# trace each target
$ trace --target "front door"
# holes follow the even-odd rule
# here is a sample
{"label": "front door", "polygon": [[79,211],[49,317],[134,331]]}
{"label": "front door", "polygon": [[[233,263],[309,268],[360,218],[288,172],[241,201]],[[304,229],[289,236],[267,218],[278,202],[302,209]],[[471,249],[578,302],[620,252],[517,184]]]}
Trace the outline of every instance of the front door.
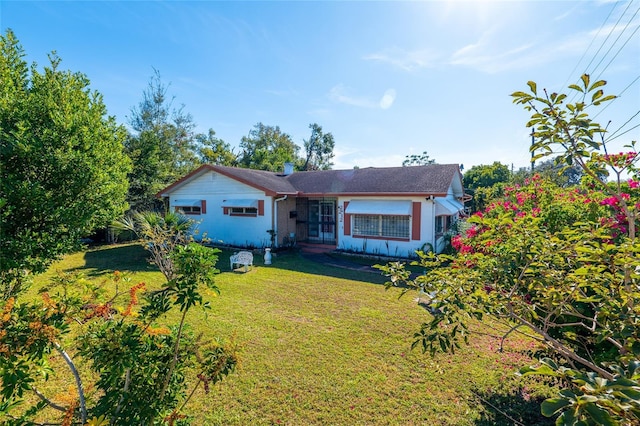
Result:
{"label": "front door", "polygon": [[309,222],[308,235],[310,240],[329,243],[331,244],[335,243],[336,236],[335,233],[336,226],[335,215],[335,201],[315,200],[309,200]]}

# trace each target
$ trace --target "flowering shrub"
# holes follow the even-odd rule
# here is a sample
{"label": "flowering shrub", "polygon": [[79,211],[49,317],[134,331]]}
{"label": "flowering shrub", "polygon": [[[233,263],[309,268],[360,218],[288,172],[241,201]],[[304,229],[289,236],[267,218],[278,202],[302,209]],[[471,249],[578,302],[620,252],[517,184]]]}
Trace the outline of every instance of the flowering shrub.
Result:
{"label": "flowering shrub", "polygon": [[[523,185],[505,188],[505,196],[468,220],[472,227],[451,240],[457,255],[421,255],[420,263],[429,273],[411,280],[402,265],[394,264],[380,268],[392,279],[387,286],[402,284],[430,295],[432,316],[416,334],[414,344],[433,353],[438,350],[454,351],[462,341],[468,341],[468,322],[473,318],[481,319],[488,315],[510,327],[504,338],[516,331],[525,332],[546,346],[549,357],[542,359],[539,366],[521,368],[521,375],[544,374],[560,378],[567,387],[558,396],[542,403],[542,413],[548,416],[559,415],[558,424],[637,424],[640,420],[640,247],[637,237],[640,201],[639,181],[636,166],[638,155],[632,145],[627,153],[607,155],[605,143],[594,140],[605,131],[586,117],[584,109],[612,99],[602,93],[603,82],[590,83],[588,76],[583,76],[582,86],[570,86],[583,95],[581,101],[564,106],[565,95],[549,94],[538,96],[535,82],[528,83],[532,93],[516,92],[513,100],[534,112],[528,126],[536,126],[534,150],[550,153],[558,146],[563,150],[561,161],[582,166],[586,178],[583,186],[568,191],[536,176]],[[606,169],[613,173],[613,181],[604,181]],[[588,93],[592,102],[585,102]]]}
{"label": "flowering shrub", "polygon": [[[0,413],[14,424],[26,424],[39,412],[48,407],[60,412],[59,419],[63,424],[187,424],[189,419],[181,412],[200,384],[208,391],[210,386],[220,381],[234,369],[237,361],[235,348],[215,342],[204,342],[185,331],[187,314],[193,306],[208,307],[200,292],[203,286],[218,292],[214,279],[216,273],[217,251],[192,242],[170,230],[179,222],[156,220],[153,221],[158,228],[148,227],[145,232],[156,244],[162,244],[162,236],[170,237],[171,250],[162,262],[172,274],[165,287],[148,292],[144,283],[132,284],[129,279],[118,271],[114,272],[109,286],[92,284],[78,276],[68,275],[57,278],[43,294],[40,303],[21,303],[12,297],[0,305]],[[49,360],[54,350],[65,361],[75,382],[75,396],[62,400],[57,396],[45,396],[37,387],[37,376],[47,378],[50,371]],[[75,365],[82,361],[98,378],[92,386],[97,392],[89,398],[85,397],[83,379]],[[166,327],[158,323],[166,321],[165,314],[177,307],[181,313],[179,323]],[[39,399],[38,403],[18,413],[15,408],[25,401],[25,394],[35,394]],[[196,379],[188,396],[186,368],[196,369]],[[64,345],[68,345],[74,350],[67,352]],[[48,411],[39,417],[52,414]],[[75,361],[69,353],[75,353]]]}

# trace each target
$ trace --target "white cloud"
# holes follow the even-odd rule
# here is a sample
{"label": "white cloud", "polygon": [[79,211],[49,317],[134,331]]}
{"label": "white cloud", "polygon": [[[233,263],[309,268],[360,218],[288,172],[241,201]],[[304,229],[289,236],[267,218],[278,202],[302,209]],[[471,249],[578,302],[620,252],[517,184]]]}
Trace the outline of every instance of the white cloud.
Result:
{"label": "white cloud", "polygon": [[406,71],[413,71],[417,69],[435,67],[438,57],[438,56],[434,51],[427,49],[409,51],[397,48],[390,48],[364,56],[364,60],[371,60],[389,64]]}
{"label": "white cloud", "polygon": [[372,108],[376,107],[376,103],[368,99],[363,97],[359,97],[348,94],[348,89],[343,86],[342,84],[338,84],[330,89],[329,94],[329,98],[335,102],[355,106],[361,107]]}
{"label": "white cloud", "polygon": [[385,110],[390,108],[394,103],[396,96],[396,91],[393,89],[387,89],[379,101],[372,100],[372,98],[360,96],[356,96],[349,93],[349,89],[341,84],[338,84],[330,89],[328,96],[332,101],[349,105],[365,108],[380,108]]}
{"label": "white cloud", "polygon": [[380,107],[381,108],[385,110],[390,108],[393,104],[395,100],[396,96],[396,91],[393,89],[388,89],[384,94],[379,103]]}

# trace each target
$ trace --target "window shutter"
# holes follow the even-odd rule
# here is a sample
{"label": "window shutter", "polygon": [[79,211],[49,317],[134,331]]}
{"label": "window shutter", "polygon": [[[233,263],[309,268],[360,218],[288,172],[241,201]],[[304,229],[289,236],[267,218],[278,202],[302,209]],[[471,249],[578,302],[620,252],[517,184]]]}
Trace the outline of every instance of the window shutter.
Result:
{"label": "window shutter", "polygon": [[[344,235],[351,235],[351,215],[345,213],[344,216]],[[347,206],[348,208],[349,203],[350,202],[346,201],[344,203],[344,210],[346,213]]]}
{"label": "window shutter", "polygon": [[264,216],[264,200],[258,200],[258,215],[260,216]]}
{"label": "window shutter", "polygon": [[421,232],[421,202],[412,202],[412,231],[411,240],[420,240]]}
{"label": "window shutter", "polygon": [[206,214],[206,200],[201,200],[201,212],[202,214]]}
{"label": "window shutter", "polygon": [[228,215],[229,213],[229,207],[223,207],[223,215]]}

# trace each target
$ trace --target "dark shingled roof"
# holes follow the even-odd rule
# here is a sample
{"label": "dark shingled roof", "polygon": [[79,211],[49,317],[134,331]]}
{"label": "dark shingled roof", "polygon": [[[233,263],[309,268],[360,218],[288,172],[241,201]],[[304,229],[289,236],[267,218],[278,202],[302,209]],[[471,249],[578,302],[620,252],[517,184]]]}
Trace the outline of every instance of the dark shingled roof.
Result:
{"label": "dark shingled roof", "polygon": [[455,164],[432,164],[421,166],[374,168],[297,172],[287,176],[274,172],[214,165],[204,165],[158,193],[158,196],[162,196],[196,176],[209,170],[217,172],[261,190],[270,195],[336,195],[341,194],[364,195],[370,194],[381,195],[415,194],[428,195],[446,194],[454,179],[460,176],[459,166]]}
{"label": "dark shingled roof", "polygon": [[214,170],[222,174],[247,184],[251,186],[266,190],[266,192],[274,192],[278,194],[297,194],[298,190],[288,181],[284,175],[268,171],[249,169],[215,165],[210,167]]}
{"label": "dark shingled roof", "polygon": [[304,172],[297,172],[288,176],[287,180],[299,191],[306,194],[390,194],[407,193],[430,194],[446,194],[454,178],[459,175],[459,166],[455,164],[431,164],[433,165],[381,168],[368,168],[345,170],[335,170]]}

